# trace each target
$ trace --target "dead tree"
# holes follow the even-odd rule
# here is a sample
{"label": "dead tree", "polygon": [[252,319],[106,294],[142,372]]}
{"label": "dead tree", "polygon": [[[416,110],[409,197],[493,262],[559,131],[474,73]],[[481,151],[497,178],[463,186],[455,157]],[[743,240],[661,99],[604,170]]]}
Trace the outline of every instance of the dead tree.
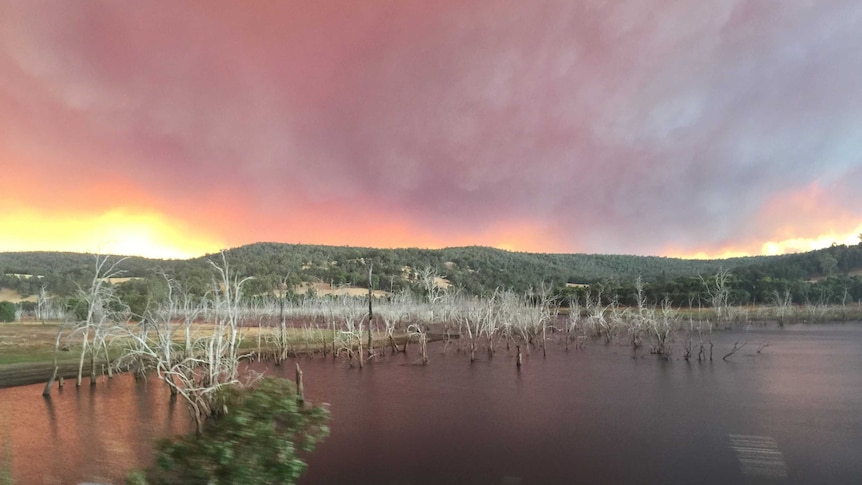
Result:
{"label": "dead tree", "polygon": [[[591,307],[591,314],[588,320],[592,325],[595,336],[604,338],[605,345],[612,343],[620,332],[622,322],[618,296],[614,296],[607,305],[602,304],[602,292],[600,288],[597,295]],[[588,307],[590,307],[589,295],[588,293],[586,302]]]}
{"label": "dead tree", "polygon": [[627,319],[629,332],[629,338],[633,353],[633,357],[636,358],[638,350],[642,345],[642,339],[643,333],[650,330],[653,325],[653,316],[648,308],[642,279],[639,275],[635,282],[635,295],[636,307],[633,311],[635,312],[633,316]]}
{"label": "dead tree", "polygon": [[367,337],[367,350],[369,359],[374,356],[373,343],[373,306],[373,262],[368,262],[368,314]]}
{"label": "dead tree", "polygon": [[366,315],[362,309],[357,303],[356,299],[348,295],[344,295],[339,302],[340,304],[338,309],[340,320],[343,324],[342,328],[338,333],[340,340],[339,352],[343,351],[347,354],[349,365],[354,366],[353,361],[354,351],[356,354],[356,360],[359,368],[362,368],[364,364],[363,349],[363,322]]}
{"label": "dead tree", "polygon": [[110,257],[97,254],[95,258],[95,271],[89,287],[85,290],[78,288],[78,298],[86,308],[83,312],[83,318],[74,323],[70,338],[80,335],[81,345],[76,383],[76,387],[81,387],[85,357],[89,354],[91,358],[91,384],[95,384],[95,355],[105,343],[105,337],[109,327],[114,324],[111,304],[117,302],[109,282],[110,278],[117,277],[121,272],[117,266],[127,258],[122,258],[110,264]]}
{"label": "dead tree", "polygon": [[400,352],[404,349],[399,347],[395,339],[395,332],[400,326],[407,313],[406,305],[413,300],[411,296],[408,292],[404,291],[392,296],[389,303],[382,308],[384,309],[377,311],[383,321],[388,342],[392,349],[392,353]]}
{"label": "dead tree", "polygon": [[667,296],[662,302],[661,309],[657,316],[650,320],[650,332],[655,342],[652,352],[666,359],[670,358],[671,352],[669,346],[669,342],[674,329],[676,325],[677,315],[672,307],[670,299]]}
{"label": "dead tree", "polygon": [[482,324],[479,330],[481,334],[485,334],[487,349],[489,358],[494,356],[495,350],[494,342],[500,327],[500,309],[499,300],[500,290],[496,288],[494,293],[483,305],[484,309],[482,319]]}
{"label": "dead tree", "polygon": [[279,324],[278,331],[275,338],[276,348],[276,353],[275,364],[280,365],[286,360],[288,351],[288,335],[285,308],[290,275],[289,273],[281,279],[278,286],[279,318]]}
{"label": "dead tree", "polygon": [[570,299],[569,308],[569,312],[564,333],[565,343],[565,350],[569,350],[569,346],[570,342],[578,338],[578,331],[581,318],[579,302],[579,298],[575,297]]}
{"label": "dead tree", "polygon": [[43,283],[40,288],[37,298],[37,317],[39,321],[43,324],[45,323],[45,319],[47,312],[48,298],[47,289],[47,285]]}
{"label": "dead tree", "polygon": [[427,351],[427,327],[421,323],[413,323],[408,326],[408,334],[409,338],[415,337],[418,343],[421,363],[424,365],[429,362]]}
{"label": "dead tree", "polygon": [[127,338],[134,342],[123,357],[126,361],[143,358],[155,363],[155,370],[159,378],[174,384],[176,392],[187,403],[199,434],[207,417],[225,411],[216,406],[219,389],[224,387],[242,385],[251,378],[240,380],[238,373],[239,359],[241,301],[242,285],[251,278],[241,278],[233,274],[223,251],[220,263],[211,262],[215,275],[212,318],[208,332],[194,339],[182,358],[168,360],[162,348],[143,333],[129,332]]}
{"label": "dead tree", "polygon": [[416,276],[425,293],[428,303],[434,304],[444,297],[445,289],[440,286],[438,282],[441,278],[437,271],[429,266],[416,272]]}
{"label": "dead tree", "polygon": [[747,343],[747,341],[736,341],[730,351],[721,358],[726,361],[726,360],[744,347]]}
{"label": "dead tree", "polygon": [[485,324],[487,310],[484,305],[474,304],[461,315],[463,328],[466,328],[469,340],[470,354],[470,363],[475,362],[476,358],[477,342],[481,335]]}
{"label": "dead tree", "polygon": [[783,294],[776,290],[773,295],[773,303],[776,308],[776,312],[778,316],[779,327],[784,325],[786,316],[792,308],[792,296],[790,290],[785,290]]}
{"label": "dead tree", "polygon": [[729,271],[721,268],[715,275],[711,276],[708,280],[699,275],[701,281],[705,289],[709,301],[715,313],[716,320],[720,322],[726,318],[727,309],[729,304],[730,284],[730,279],[731,275]]}
{"label": "dead tree", "polygon": [[59,368],[56,355],[60,350],[60,341],[63,331],[62,327],[58,331],[55,340],[54,354],[53,361],[53,370],[49,378],[43,391],[43,396],[50,397],[51,391],[54,383],[57,378],[58,374]]}

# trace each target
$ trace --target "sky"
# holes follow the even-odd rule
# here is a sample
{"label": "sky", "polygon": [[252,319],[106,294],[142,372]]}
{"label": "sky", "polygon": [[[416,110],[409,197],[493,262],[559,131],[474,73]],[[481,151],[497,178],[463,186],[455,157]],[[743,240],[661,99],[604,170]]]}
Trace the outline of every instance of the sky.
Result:
{"label": "sky", "polygon": [[0,0],[0,251],[57,250],[184,258],[260,241],[383,247],[489,246],[529,252],[606,253],[709,258],[805,251],[834,244],[857,244],[862,230],[862,59],[862,1],[643,0],[635,2],[551,0],[507,0],[147,1]]}

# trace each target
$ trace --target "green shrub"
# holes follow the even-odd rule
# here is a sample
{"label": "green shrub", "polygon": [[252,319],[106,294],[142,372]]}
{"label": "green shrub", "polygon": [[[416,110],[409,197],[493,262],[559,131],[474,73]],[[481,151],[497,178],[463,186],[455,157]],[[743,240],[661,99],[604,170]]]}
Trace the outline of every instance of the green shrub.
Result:
{"label": "green shrub", "polygon": [[312,451],[316,444],[328,434],[328,411],[321,407],[305,407],[297,403],[295,388],[291,382],[285,379],[267,378],[246,389],[230,388],[222,393],[220,409],[227,410],[207,421],[200,435],[194,433],[181,437],[162,441],[157,445],[156,465],[146,472],[146,478],[139,472],[134,472],[127,477],[127,483],[176,484],[291,484],[296,482],[307,466],[300,455]]}
{"label": "green shrub", "polygon": [[17,307],[15,304],[8,301],[2,301],[0,304],[0,322],[12,322],[16,320],[16,315]]}

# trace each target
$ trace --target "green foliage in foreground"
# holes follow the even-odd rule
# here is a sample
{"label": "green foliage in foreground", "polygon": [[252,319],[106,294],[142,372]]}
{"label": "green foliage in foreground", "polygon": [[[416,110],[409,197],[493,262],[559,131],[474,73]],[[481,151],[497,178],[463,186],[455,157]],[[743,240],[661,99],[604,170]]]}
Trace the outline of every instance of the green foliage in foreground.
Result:
{"label": "green foliage in foreground", "polygon": [[220,408],[227,411],[209,419],[200,435],[194,434],[160,441],[157,446],[156,465],[145,473],[134,472],[126,479],[128,484],[293,484],[307,468],[301,454],[311,452],[317,443],[328,434],[328,411],[321,407],[306,407],[298,403],[294,385],[286,379],[266,378],[249,387],[227,389],[222,393],[223,404]]}

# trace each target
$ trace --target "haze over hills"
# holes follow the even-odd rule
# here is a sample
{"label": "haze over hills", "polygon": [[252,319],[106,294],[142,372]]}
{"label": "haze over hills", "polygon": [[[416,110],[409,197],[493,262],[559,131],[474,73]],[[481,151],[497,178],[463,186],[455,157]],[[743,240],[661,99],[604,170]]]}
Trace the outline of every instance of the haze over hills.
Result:
{"label": "haze over hills", "polygon": [[[761,256],[706,260],[651,256],[599,254],[561,254],[517,252],[482,246],[455,247],[440,249],[407,248],[385,249],[364,247],[268,243],[256,243],[226,250],[229,261],[241,275],[261,277],[272,274],[292,273],[303,281],[331,281],[337,284],[362,282],[352,281],[351,275],[368,260],[375,262],[375,274],[402,273],[405,267],[416,269],[429,267],[457,283],[469,283],[471,279],[490,284],[495,279],[502,282],[533,284],[543,281],[554,283],[589,283],[604,279],[644,277],[648,280],[660,275],[675,276],[712,272],[720,268],[734,268],[781,258],[783,256]],[[0,252],[0,269],[5,273],[40,275],[52,273],[86,273],[93,264],[93,255],[86,253],[36,251],[32,252]],[[124,257],[121,267],[126,276],[143,277],[157,270],[170,270],[203,263],[219,255],[209,254],[201,257],[182,260],[163,260],[134,256]]]}
{"label": "haze over hills", "polygon": [[[862,245],[839,245],[806,253],[775,256],[760,256],[712,260],[694,260],[664,257],[598,254],[549,254],[516,252],[477,246],[430,249],[409,248],[391,249],[273,243],[257,243],[226,250],[226,257],[236,275],[254,276],[248,287],[250,294],[268,293],[285,277],[292,285],[315,283],[368,287],[368,263],[372,263],[374,288],[386,291],[397,291],[416,286],[415,272],[429,267],[452,285],[472,294],[488,293],[499,287],[522,291],[544,284],[561,292],[568,286],[601,283],[608,286],[627,288],[640,276],[657,295],[671,294],[681,298],[699,285],[700,277],[708,277],[720,270],[729,270],[734,276],[740,301],[763,301],[776,290],[791,289],[806,298],[811,290],[802,283],[818,280],[841,280],[838,287],[829,289],[830,294],[858,287],[861,299]],[[94,258],[92,254],[53,252],[0,252],[0,288],[14,289],[24,296],[36,294],[43,284],[55,295],[70,295],[93,275]],[[217,254],[186,260],[163,260],[130,257],[119,263],[125,277],[148,279],[166,273],[201,292],[210,286],[211,278],[210,260],[220,259]]]}

